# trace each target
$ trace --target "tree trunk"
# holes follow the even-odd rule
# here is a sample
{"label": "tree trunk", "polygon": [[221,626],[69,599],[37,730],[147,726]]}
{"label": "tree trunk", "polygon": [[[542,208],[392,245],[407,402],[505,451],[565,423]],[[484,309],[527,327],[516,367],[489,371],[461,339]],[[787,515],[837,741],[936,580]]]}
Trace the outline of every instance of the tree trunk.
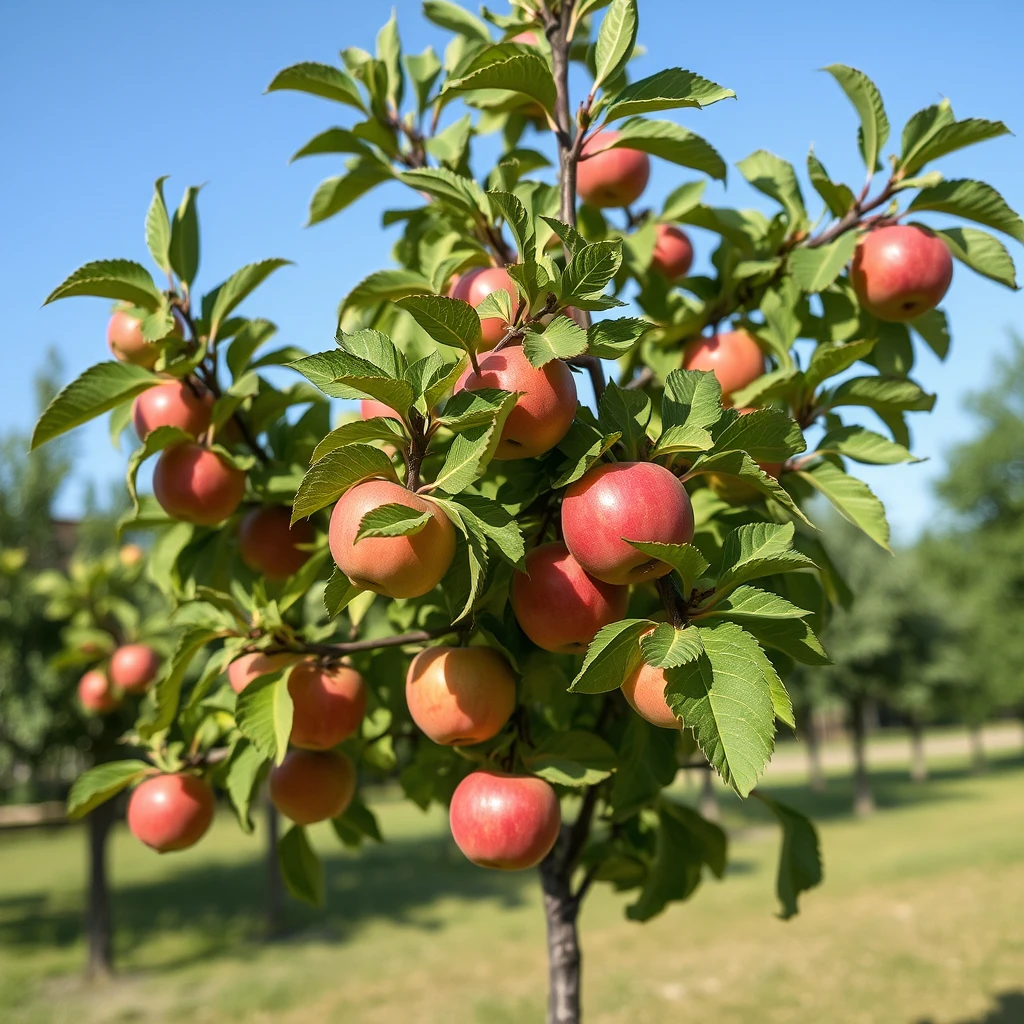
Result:
{"label": "tree trunk", "polygon": [[702,816],[706,819],[713,822],[719,822],[721,817],[719,804],[714,784],[714,772],[709,764],[707,768],[701,772],[702,778],[699,802],[699,809]]}
{"label": "tree trunk", "polygon": [[89,872],[85,929],[87,945],[86,975],[91,979],[102,979],[110,976],[113,969],[111,909],[107,870],[107,843],[111,828],[117,816],[117,800],[107,800],[87,815],[87,826],[89,857]]}
{"label": "tree trunk", "polygon": [[559,867],[560,859],[550,853],[539,866],[546,919],[549,974],[549,999],[547,1024],[579,1024],[581,1017],[580,987],[581,983],[581,955],[578,938],[577,923],[579,904],[572,896],[569,875]]}
{"label": "tree trunk", "polygon": [[851,723],[854,760],[854,813],[861,817],[868,815],[874,811],[875,805],[870,783],[867,762],[866,743],[865,703],[862,698],[855,698],[850,703]]}
{"label": "tree trunk", "polygon": [[821,753],[821,739],[817,717],[812,709],[807,714],[803,731],[807,749],[808,763],[808,778],[809,788],[816,793],[823,793],[826,789],[826,779],[823,768]]}
{"label": "tree trunk", "polygon": [[284,912],[285,900],[278,853],[279,825],[279,814],[266,793],[265,798],[267,887],[266,921],[268,938],[276,938],[284,932]]}
{"label": "tree trunk", "polygon": [[974,773],[981,773],[987,770],[987,760],[984,746],[983,733],[983,725],[975,723],[968,726],[971,757],[971,768]]}
{"label": "tree trunk", "polygon": [[912,719],[910,726],[911,752],[911,780],[917,783],[924,783],[928,777],[928,770],[924,742],[924,731],[922,723],[916,719]]}

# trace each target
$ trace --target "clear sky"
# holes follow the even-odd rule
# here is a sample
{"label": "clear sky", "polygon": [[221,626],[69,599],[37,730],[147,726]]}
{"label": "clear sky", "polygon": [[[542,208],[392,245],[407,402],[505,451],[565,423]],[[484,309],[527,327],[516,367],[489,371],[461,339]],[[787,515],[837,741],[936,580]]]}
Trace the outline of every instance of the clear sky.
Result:
{"label": "clear sky", "polygon": [[[244,308],[279,323],[279,341],[317,350],[331,347],[337,301],[367,272],[389,265],[392,235],[379,227],[382,209],[411,205],[409,192],[390,184],[322,226],[303,229],[308,199],[319,179],[338,171],[333,157],[286,163],[290,154],[321,129],[351,123],[351,109],[295,93],[262,94],[277,69],[302,60],[336,61],[338,50],[350,44],[370,49],[393,4],[379,0],[179,1],[105,0],[86,5],[44,0],[9,8],[0,49],[5,155],[0,171],[4,204],[0,234],[0,294],[5,312],[0,381],[0,430],[29,429],[35,414],[31,381],[49,345],[60,350],[68,377],[107,356],[103,335],[109,307],[104,300],[72,299],[41,309],[42,299],[66,274],[90,259],[126,257],[149,263],[141,228],[155,177],[169,173],[168,201],[176,203],[183,186],[206,182],[200,204],[203,250],[198,286],[206,291],[243,263],[277,255],[293,259]],[[634,65],[636,76],[677,64],[734,89],[739,100],[681,114],[680,121],[710,139],[730,164],[763,147],[802,165],[810,142],[834,178],[857,183],[863,175],[855,147],[856,116],[832,79],[815,70],[834,61],[862,68],[880,84],[896,138],[908,115],[946,95],[958,114],[1004,120],[1012,130],[1024,131],[1024,68],[1019,49],[1024,20],[1020,6],[999,0],[917,5],[865,0],[853,5],[794,0],[781,3],[688,4],[676,0],[640,0],[640,38],[648,53]],[[962,394],[984,384],[1012,326],[1024,327],[1022,297],[958,267],[947,303],[955,341],[946,364],[921,351],[916,377],[941,396],[934,416],[914,416],[915,451],[932,459],[923,465],[869,470],[863,474],[887,504],[897,534],[910,537],[936,514],[928,480],[941,468],[943,451],[971,431],[961,409]],[[1024,140],[1008,136],[948,158],[940,165],[947,177],[975,176],[996,186],[1016,210],[1024,209]],[[113,451],[103,421],[81,430],[75,481],[62,498],[63,512],[78,510],[85,480],[110,481],[121,475],[127,453]],[[444,46],[444,34],[421,18],[419,0],[397,0],[404,49]],[[710,184],[707,195],[715,204],[764,205],[734,169],[726,187]],[[693,173],[656,161],[648,196],[655,201]],[[697,233],[697,252],[705,259],[714,240]]]}

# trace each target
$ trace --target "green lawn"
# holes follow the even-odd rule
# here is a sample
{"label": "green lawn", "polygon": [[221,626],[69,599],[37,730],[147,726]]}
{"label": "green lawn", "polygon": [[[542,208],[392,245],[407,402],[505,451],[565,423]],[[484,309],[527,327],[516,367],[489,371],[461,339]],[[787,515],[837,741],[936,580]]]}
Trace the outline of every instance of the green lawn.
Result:
{"label": "green lawn", "polygon": [[[542,1020],[545,981],[542,921],[535,875],[502,875],[472,867],[452,848],[442,815],[425,816],[403,804],[384,800],[377,806],[390,843],[350,857],[325,833],[316,834],[328,856],[329,906],[322,914],[291,904],[289,937],[273,943],[262,942],[264,862],[260,838],[245,839],[225,814],[198,849],[162,858],[139,847],[122,829],[112,843],[119,978],[106,985],[88,986],[79,981],[84,835],[78,828],[0,835],[0,1020],[7,1024],[188,1021],[344,1022],[348,1024],[524,1024]],[[768,791],[814,813],[821,823],[827,876],[823,886],[804,897],[802,915],[786,924],[776,918],[773,887],[778,835],[757,807],[723,799],[732,836],[730,873],[725,883],[707,882],[693,899],[643,927],[623,920],[625,898],[599,888],[583,912],[587,1024],[644,1024],[661,1021],[725,1024],[1020,1024],[1024,1017],[1024,761],[1002,759],[982,778],[952,764],[923,786],[911,785],[902,771],[876,774],[879,813],[865,823],[848,819],[849,789],[842,778],[832,780],[828,794],[813,796],[795,782],[773,778]]]}

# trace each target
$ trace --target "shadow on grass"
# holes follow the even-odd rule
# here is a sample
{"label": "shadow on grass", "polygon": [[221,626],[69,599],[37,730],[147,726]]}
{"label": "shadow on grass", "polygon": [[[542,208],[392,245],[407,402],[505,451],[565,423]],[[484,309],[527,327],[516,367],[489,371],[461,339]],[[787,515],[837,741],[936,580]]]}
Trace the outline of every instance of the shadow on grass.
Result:
{"label": "shadow on grass", "polygon": [[[325,859],[327,903],[320,910],[287,898],[283,941],[345,941],[372,919],[383,919],[428,931],[442,928],[442,916],[429,913],[432,905],[445,898],[496,900],[502,908],[520,905],[536,881],[534,872],[508,873],[485,871],[470,864],[456,851],[447,835],[368,846],[360,855],[330,854]],[[187,956],[160,958],[158,970],[172,970],[211,955],[245,957],[247,944],[266,939],[267,875],[260,843],[248,859],[226,863],[200,864],[152,881],[119,885],[114,878],[113,905],[116,959],[164,933],[187,933]],[[43,947],[75,945],[83,940],[81,907],[52,907],[45,892],[0,900],[0,946],[31,953]]]}
{"label": "shadow on grass", "polygon": [[[997,998],[997,1005],[982,1016],[973,1017],[958,1022],[958,1024],[1022,1024],[1024,1020],[1024,990],[1000,994]],[[934,1018],[922,1018],[914,1024],[935,1024]]]}

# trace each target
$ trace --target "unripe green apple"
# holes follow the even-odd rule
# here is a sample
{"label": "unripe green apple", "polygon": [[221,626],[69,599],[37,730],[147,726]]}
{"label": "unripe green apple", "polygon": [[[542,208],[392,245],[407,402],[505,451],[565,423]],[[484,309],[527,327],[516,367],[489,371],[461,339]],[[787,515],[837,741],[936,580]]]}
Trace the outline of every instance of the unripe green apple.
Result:
{"label": "unripe green apple", "polygon": [[159,775],[142,782],[132,793],[127,809],[127,823],[132,834],[143,843],[161,853],[183,850],[194,845],[209,829],[215,813],[215,797],[208,783],[194,775],[178,773]]}

